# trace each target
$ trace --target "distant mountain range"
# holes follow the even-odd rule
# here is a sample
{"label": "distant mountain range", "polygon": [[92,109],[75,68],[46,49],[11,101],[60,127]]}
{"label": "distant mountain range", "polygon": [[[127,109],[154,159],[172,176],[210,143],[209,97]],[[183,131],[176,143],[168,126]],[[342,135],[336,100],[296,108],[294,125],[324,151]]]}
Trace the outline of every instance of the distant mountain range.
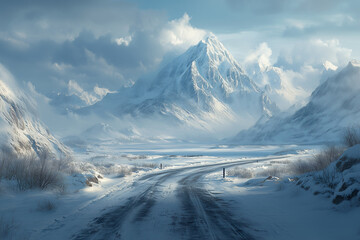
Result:
{"label": "distant mountain range", "polygon": [[255,143],[259,144],[266,143],[306,143],[339,141],[345,128],[350,127],[359,127],[360,111],[360,62],[352,61],[342,70],[322,83],[312,94],[307,105],[301,108],[293,114],[288,115],[284,114],[276,116],[263,123],[259,123],[247,130],[241,131],[235,138],[230,140],[231,142],[242,143]]}

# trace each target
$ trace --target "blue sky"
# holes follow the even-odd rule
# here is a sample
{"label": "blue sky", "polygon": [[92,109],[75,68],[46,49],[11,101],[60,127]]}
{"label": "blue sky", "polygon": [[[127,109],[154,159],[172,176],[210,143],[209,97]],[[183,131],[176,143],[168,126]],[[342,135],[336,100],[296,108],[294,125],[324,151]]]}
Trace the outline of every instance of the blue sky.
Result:
{"label": "blue sky", "polygon": [[[360,2],[355,0],[342,1],[324,0],[255,0],[189,0],[177,1],[161,0],[155,1],[141,0],[127,1],[105,0],[53,1],[43,0],[29,1],[23,0],[15,1],[5,0],[0,2],[0,63],[12,73],[19,82],[30,82],[40,93],[50,97],[58,92],[77,93],[84,91],[94,94],[95,87],[113,90],[130,85],[139,78],[157,70],[164,62],[195,44],[208,32],[214,32],[240,63],[246,65],[250,56],[256,56],[291,72],[299,83],[304,79],[317,76],[315,72],[320,69],[321,64],[327,60],[338,66],[343,66],[352,58],[360,59],[359,34],[359,26]],[[302,83],[304,88],[310,83]]]}

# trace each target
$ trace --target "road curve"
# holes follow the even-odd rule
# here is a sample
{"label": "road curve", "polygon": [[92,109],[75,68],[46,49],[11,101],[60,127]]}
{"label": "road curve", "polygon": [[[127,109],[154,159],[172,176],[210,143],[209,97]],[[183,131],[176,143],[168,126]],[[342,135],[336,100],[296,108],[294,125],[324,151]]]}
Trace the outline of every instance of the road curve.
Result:
{"label": "road curve", "polygon": [[[240,239],[247,240],[254,239],[245,231],[249,227],[234,218],[222,200],[204,188],[201,183],[201,179],[207,174],[212,172],[219,171],[224,167],[230,167],[238,165],[242,165],[263,160],[242,160],[233,162],[221,163],[176,169],[167,170],[157,173],[148,174],[139,179],[134,186],[134,190],[139,185],[147,184],[144,190],[140,191],[134,196],[129,198],[123,205],[110,209],[100,216],[95,218],[83,229],[73,236],[73,240],[94,239],[136,239],[154,239],[158,239],[159,232],[164,231],[171,235],[171,239]],[[172,216],[160,215],[156,215],[154,208],[166,213],[173,211]],[[164,191],[172,186],[176,186],[168,197],[163,197]],[[175,205],[179,207],[175,210],[167,210],[167,204],[162,204],[168,200],[169,205]],[[156,227],[155,222],[167,222],[161,227]],[[146,232],[141,235],[141,231]],[[162,203],[158,203],[161,199]]]}

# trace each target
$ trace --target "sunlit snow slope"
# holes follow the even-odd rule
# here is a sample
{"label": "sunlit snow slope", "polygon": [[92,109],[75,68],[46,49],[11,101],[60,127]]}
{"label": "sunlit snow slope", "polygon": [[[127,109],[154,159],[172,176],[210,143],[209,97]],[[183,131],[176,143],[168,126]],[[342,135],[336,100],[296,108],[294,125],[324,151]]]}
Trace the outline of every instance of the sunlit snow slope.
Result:
{"label": "sunlit snow slope", "polygon": [[241,132],[232,140],[235,142],[250,143],[272,143],[276,142],[280,143],[297,142],[325,142],[334,139],[339,139],[345,128],[349,127],[358,126],[360,117],[360,64],[355,61],[351,61],[344,69],[334,76],[329,78],[316,89],[312,94],[308,104],[290,116],[284,117],[275,117],[264,123],[260,123],[249,129]]}
{"label": "sunlit snow slope", "polygon": [[58,156],[69,154],[68,149],[53,136],[43,125],[36,116],[32,100],[30,99],[20,91],[9,73],[0,65],[0,141],[1,139],[0,145],[1,149],[7,149],[20,156],[26,156],[32,154],[39,154],[44,151],[52,153]]}

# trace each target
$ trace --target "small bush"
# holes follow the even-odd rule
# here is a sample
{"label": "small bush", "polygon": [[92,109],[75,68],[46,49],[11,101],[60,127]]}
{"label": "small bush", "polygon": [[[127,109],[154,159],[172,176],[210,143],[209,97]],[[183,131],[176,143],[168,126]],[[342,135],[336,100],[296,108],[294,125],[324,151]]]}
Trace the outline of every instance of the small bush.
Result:
{"label": "small bush", "polygon": [[327,168],[323,170],[322,171],[318,177],[318,181],[324,184],[333,189],[336,185],[335,183],[335,179],[337,175],[337,172],[333,170]]}
{"label": "small bush", "polygon": [[141,168],[158,168],[159,166],[159,164],[155,163],[138,163],[140,164],[135,164],[136,167]]}
{"label": "small bush", "polygon": [[119,177],[123,177],[131,174],[139,170],[139,168],[135,166],[131,166],[115,164],[111,163],[112,164],[101,164],[91,165],[93,166],[93,170],[97,171],[102,174],[104,175],[108,175],[113,174],[118,176]]}
{"label": "small bush", "polygon": [[37,210],[40,211],[47,212],[52,211],[56,209],[56,204],[53,202],[49,200],[44,200],[38,203],[38,205]]}
{"label": "small bush", "polygon": [[293,173],[297,175],[301,175],[305,173],[324,170],[327,167],[333,162],[339,158],[343,152],[343,149],[338,147],[332,146],[330,146],[325,149],[317,154],[313,156],[313,158],[309,160],[300,160],[296,161],[290,165],[290,168]]}
{"label": "small bush", "polygon": [[341,148],[333,146],[329,146],[324,150],[314,156],[312,161],[314,166],[315,171],[323,170],[324,169],[340,157],[344,150]]}
{"label": "small bush", "polygon": [[267,176],[280,177],[286,173],[286,168],[282,167],[277,167],[273,166],[275,167],[269,167],[265,169],[257,174],[259,176]]}
{"label": "small bush", "polygon": [[37,156],[33,155],[33,156],[24,157],[20,158],[10,152],[6,151],[2,151],[0,157],[0,177],[3,178],[16,181],[19,189],[22,190],[31,189],[35,188],[44,189],[52,187],[63,187],[61,171],[60,173],[59,169],[57,160],[52,157],[49,153],[45,152]]}
{"label": "small bush", "polygon": [[302,175],[302,174],[310,172],[315,171],[313,165],[310,161],[300,160],[290,164],[291,173],[292,172],[296,175]]}
{"label": "small bush", "polygon": [[253,172],[250,169],[238,167],[234,167],[234,168],[228,170],[228,171],[227,175],[230,176],[241,178],[253,178],[254,176]]}
{"label": "small bush", "polygon": [[360,128],[358,127],[348,127],[345,131],[343,137],[343,141],[346,147],[351,147],[355,145],[360,144]]}

